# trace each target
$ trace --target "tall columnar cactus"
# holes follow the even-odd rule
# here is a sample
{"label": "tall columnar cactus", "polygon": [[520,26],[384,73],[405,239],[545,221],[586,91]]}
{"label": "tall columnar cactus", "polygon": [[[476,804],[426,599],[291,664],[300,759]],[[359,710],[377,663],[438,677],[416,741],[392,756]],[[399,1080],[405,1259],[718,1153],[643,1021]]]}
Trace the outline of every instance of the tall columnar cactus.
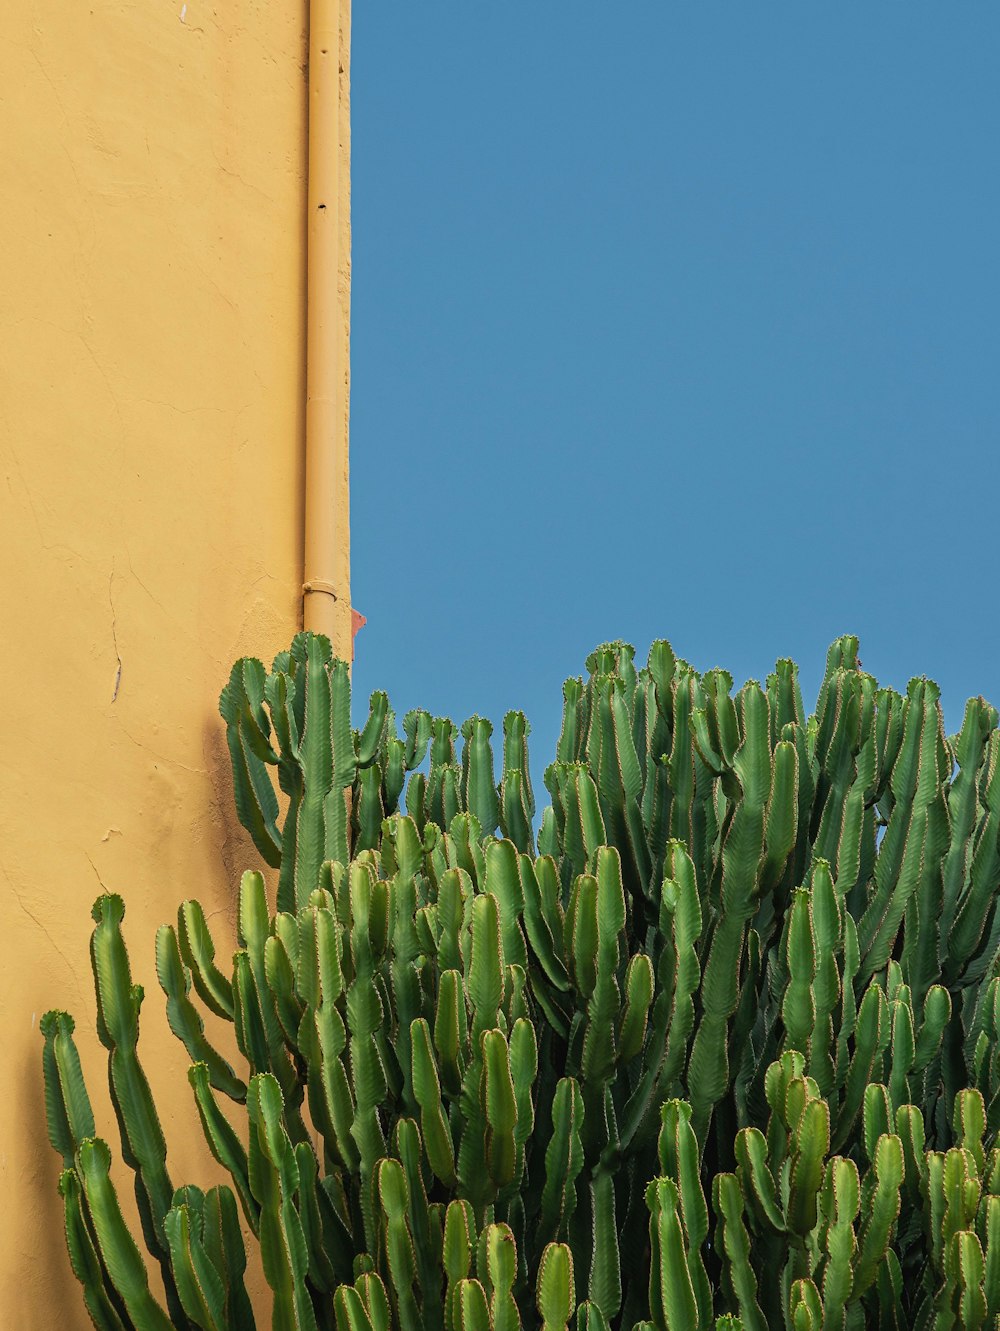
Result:
{"label": "tall columnar cactus", "polygon": [[[806,716],[792,662],[735,692],[724,670],[700,675],[659,641],[639,671],[627,645],[603,645],[564,690],[563,726],[536,839],[524,715],[507,714],[498,768],[489,721],[406,715],[400,736],[385,694],[373,694],[364,726],[351,729],[349,675],[322,638],[301,634],[267,673],[258,661],[239,661],[222,696],[239,815],[277,879],[274,913],[262,873],[243,875],[233,969],[224,974],[203,910],[187,900],[156,938],[156,968],[171,1028],[188,1050],[195,1116],[230,1183],[206,1190],[171,1183],[166,1144],[137,1051],[141,990],[131,982],[119,897],[99,898],[92,951],[100,1021],[125,1160],[135,1174],[145,1248],[162,1272],[162,1305],[119,1208],[65,1013],[48,1013],[42,1025],[49,1134],[64,1163],[60,1182],[71,1262],[98,1328],[253,1327],[243,1232],[258,1246],[272,1311],[256,1310],[261,1325],[322,1331],[511,1331],[518,1327],[664,1330],[1000,1327],[1000,733],[994,708],[973,699],[958,737],[945,737],[936,686],[918,679],[903,698],[861,672],[854,638],[832,646],[814,715]],[[235,1068],[211,1042],[200,1008],[231,1025],[243,1065]]]}

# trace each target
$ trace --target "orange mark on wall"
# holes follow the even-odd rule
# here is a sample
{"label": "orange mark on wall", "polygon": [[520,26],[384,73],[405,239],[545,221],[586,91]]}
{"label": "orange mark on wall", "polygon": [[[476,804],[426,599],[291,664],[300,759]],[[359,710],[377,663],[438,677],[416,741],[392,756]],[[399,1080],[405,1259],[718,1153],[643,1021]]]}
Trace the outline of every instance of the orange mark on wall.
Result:
{"label": "orange mark on wall", "polygon": [[355,654],[355,640],[357,635],[360,630],[367,622],[366,617],[356,610],[352,608],[351,613],[351,627],[352,661],[354,660]]}

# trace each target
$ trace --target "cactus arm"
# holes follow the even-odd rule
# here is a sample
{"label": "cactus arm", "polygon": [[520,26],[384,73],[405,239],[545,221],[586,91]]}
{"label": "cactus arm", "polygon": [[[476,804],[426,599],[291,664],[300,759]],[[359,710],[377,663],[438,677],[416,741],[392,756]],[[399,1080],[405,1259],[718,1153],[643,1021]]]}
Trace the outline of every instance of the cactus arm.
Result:
{"label": "cactus arm", "polygon": [[481,1227],[486,1221],[488,1208],[496,1199],[496,1185],[492,1176],[489,1155],[491,1142],[485,1104],[486,1074],[483,1058],[482,1037],[473,1041],[457,1106],[453,1112],[460,1125],[461,1136],[458,1149],[457,1170],[461,1196],[472,1203],[477,1224]]}
{"label": "cactus arm", "polygon": [[[693,861],[682,843],[674,841],[667,846],[667,866],[670,876],[662,886],[660,928],[673,945],[673,994],[668,1026],[662,1081],[665,1088],[670,1088],[681,1073],[688,1050],[688,1043],[694,1023],[694,994],[701,979],[701,970],[696,947],[702,932],[703,921]],[[654,1022],[654,1040],[660,1042],[661,1022]],[[661,961],[660,976],[665,979],[667,974]]]}
{"label": "cactus arm", "polygon": [[[363,850],[377,848],[381,838],[381,828],[386,812],[382,799],[381,774],[377,767],[359,768],[354,790],[353,825],[355,832],[353,846],[355,854]],[[343,806],[343,792],[334,789],[330,791],[325,804],[330,813],[330,817],[334,817],[334,811]],[[328,857],[337,854],[337,837],[328,846]]]}
{"label": "cactus arm", "polygon": [[834,1138],[834,1149],[838,1150],[848,1140],[863,1102],[866,1087],[888,1037],[885,999],[880,987],[872,982],[866,991],[859,1009],[854,1035],[855,1049],[849,1065]]}
{"label": "cactus arm", "polygon": [[187,1205],[175,1205],[165,1217],[165,1228],[170,1248],[171,1262],[180,1298],[185,1311],[193,1323],[203,1331],[227,1331],[225,1315],[225,1291],[220,1276],[206,1254],[203,1245],[192,1227],[192,1219]]}
{"label": "cactus arm", "polygon": [[648,1116],[659,1095],[671,1093],[682,1071],[695,1018],[694,995],[702,976],[696,946],[702,930],[702,917],[693,863],[682,843],[675,840],[668,844],[666,866],[668,872],[661,889],[660,930],[663,940],[657,971],[658,994],[655,999],[646,1047],[648,1051],[639,1083],[626,1104],[622,1119],[621,1137],[623,1148],[628,1147]]}
{"label": "cactus arm", "polygon": [[369,715],[363,728],[358,736],[357,747],[357,766],[366,769],[374,763],[386,740],[389,715],[389,702],[386,692],[376,691],[370,695],[369,706]]}
{"label": "cactus arm", "polygon": [[206,1141],[213,1156],[228,1172],[232,1179],[248,1224],[256,1235],[259,1227],[259,1206],[250,1190],[247,1153],[235,1132],[217,1105],[212,1094],[208,1070],[204,1064],[195,1064],[188,1070],[188,1078],[193,1090],[198,1111]]}
{"label": "cactus arm", "polygon": [[557,746],[557,759],[562,762],[572,763],[580,760],[587,725],[586,708],[586,695],[581,677],[576,677],[565,680],[563,687],[563,710],[561,730]]}
{"label": "cactus arm", "polygon": [[416,709],[404,714],[403,727],[406,740],[406,768],[411,771],[420,766],[426,754],[432,733],[430,715],[427,711]]}
{"label": "cactus arm", "polygon": [[428,1160],[432,1170],[445,1186],[450,1187],[456,1182],[454,1145],[441,1100],[441,1088],[434,1056],[429,1025],[424,1018],[417,1018],[411,1025],[411,1042],[414,1093],[421,1110],[421,1129]]}
{"label": "cactus arm", "polygon": [[[576,1331],[609,1331],[609,1324],[599,1306],[591,1300],[588,1300],[578,1306],[576,1316]],[[631,1331],[641,1331],[644,1324],[639,1323]],[[651,1327],[650,1323],[644,1325]]]}
{"label": "cactus arm", "polygon": [[465,1279],[460,1282],[455,1294],[456,1320],[456,1331],[491,1331],[490,1324],[489,1308],[485,1291],[479,1281],[474,1279]]}
{"label": "cactus arm", "polygon": [[692,1123],[692,1107],[684,1101],[670,1100],[663,1107],[659,1151],[661,1167],[677,1186],[679,1212],[685,1237],[688,1271],[698,1310],[698,1325],[707,1327],[711,1319],[712,1295],[702,1254],[709,1233],[709,1218],[700,1178],[700,1154]]}
{"label": "cactus arm", "polygon": [[662,1311],[663,1323],[667,1331],[699,1331],[704,1324],[699,1320],[699,1311],[691,1279],[679,1210],[678,1190],[672,1179],[660,1178],[650,1184],[647,1199],[651,1214],[650,1227],[653,1252],[650,1275],[651,1294],[650,1305]]}
{"label": "cactus arm", "polygon": [[564,967],[566,960],[562,947],[565,919],[562,882],[555,858],[551,855],[540,853],[535,863],[535,870],[539,896],[539,905],[555,944]]}
{"label": "cactus arm", "polygon": [[490,1307],[491,1331],[521,1331],[521,1322],[517,1306],[512,1292],[517,1275],[517,1252],[513,1233],[507,1224],[493,1224],[486,1229],[486,1241],[489,1283],[491,1288]]}
{"label": "cactus arm", "polygon": [[572,876],[585,870],[593,852],[598,846],[606,843],[606,833],[597,787],[586,765],[555,763],[546,772],[546,783],[553,793],[555,817],[559,830],[559,841],[564,851],[567,872]]}
{"label": "cactus arm", "polygon": [[855,1226],[861,1203],[860,1180],[855,1162],[838,1157],[829,1162],[824,1185],[824,1207],[826,1263],[823,1277],[822,1292],[824,1314],[823,1331],[844,1331],[846,1309],[852,1292],[853,1270],[857,1254]]}
{"label": "cactus arm", "polygon": [[844,926],[843,912],[829,865],[826,861],[819,859],[814,862],[811,877],[810,912],[815,958],[815,972],[810,995],[814,1017],[807,1063],[809,1074],[816,1080],[822,1094],[827,1097],[831,1094],[836,1076],[835,1054],[836,1048],[833,1016],[842,998],[841,977],[837,955],[841,951]]}
{"label": "cactus arm", "polygon": [[538,1052],[534,1026],[527,1017],[518,1017],[513,1023],[509,1043],[509,1054],[515,1104],[515,1123],[513,1131],[514,1151],[514,1174],[503,1200],[520,1199],[525,1183],[526,1155],[531,1143],[535,1125],[535,1117],[533,1100],[538,1072]]}
{"label": "cactus arm", "polygon": [[171,1031],[184,1045],[192,1061],[204,1063],[207,1067],[212,1085],[237,1102],[245,1101],[246,1086],[236,1075],[229,1063],[216,1051],[206,1038],[202,1019],[189,999],[191,977],[183,965],[176,935],[172,925],[162,925],[157,932],[155,952],[157,977],[167,1000],[167,1016]]}
{"label": "cactus arm", "polygon": [[575,1310],[575,1292],[573,1262],[571,1250],[567,1245],[560,1243],[549,1243],[543,1252],[539,1265],[536,1294],[536,1306],[541,1319],[541,1331],[567,1331],[568,1323]]}
{"label": "cactus arm", "polygon": [[943,904],[941,924],[941,937],[948,941],[948,951],[952,952],[951,931],[960,900],[965,892],[971,846],[980,811],[977,788],[977,777],[984,760],[989,735],[995,724],[995,717],[981,699],[968,699],[962,726],[955,745],[957,771],[948,791],[947,800],[951,832],[950,843],[943,865]]}
{"label": "cactus arm", "polygon": [[531,850],[533,837],[531,820],[533,813],[526,791],[527,787],[524,773],[516,769],[505,769],[500,790],[500,828],[504,837],[512,841],[520,852],[527,852]]}
{"label": "cactus arm", "polygon": [[449,1203],[445,1213],[442,1254],[442,1263],[445,1280],[444,1310],[446,1331],[454,1331],[459,1321],[458,1301],[460,1284],[469,1276],[475,1233],[474,1221],[469,1203],[455,1199]]}
{"label": "cactus arm", "polygon": [[434,1043],[443,1090],[450,1096],[459,1095],[465,1072],[464,1050],[467,1036],[467,1016],[461,972],[456,969],[449,969],[442,972],[439,980],[438,999],[434,1025]]}
{"label": "cactus arm", "polygon": [[728,1172],[715,1175],[713,1206],[719,1221],[719,1232],[716,1242],[717,1251],[725,1256],[723,1276],[731,1297],[737,1306],[742,1324],[746,1331],[769,1331],[757,1300],[758,1286],[751,1258],[750,1239],[743,1217],[743,1198],[737,1176]]}
{"label": "cactus arm", "polygon": [[621,1307],[622,1297],[621,1264],[616,1217],[615,1178],[610,1169],[602,1168],[597,1171],[591,1183],[591,1205],[593,1240],[592,1255],[588,1285],[588,1299],[610,1322],[615,1319]]}
{"label": "cactus arm", "polygon": [[147,1273],[139,1251],[123,1219],[110,1177],[111,1156],[106,1144],[98,1138],[82,1142],[78,1152],[76,1165],[103,1264],[133,1323],[144,1331],[177,1331],[150,1292]]}
{"label": "cactus arm", "polygon": [[984,1256],[977,1234],[967,1231],[960,1231],[953,1236],[950,1246],[949,1272],[946,1288],[952,1295],[946,1315],[954,1310],[958,1312],[957,1325],[964,1331],[982,1331],[986,1324],[987,1310],[987,1297],[983,1287],[985,1268]]}
{"label": "cactus arm", "polygon": [[533,864],[530,855],[522,854],[519,858],[519,872],[524,910],[524,921],[531,951],[541,968],[549,984],[559,992],[566,992],[570,986],[561,945],[562,930],[560,922],[544,899],[542,886],[538,876],[549,872],[541,863]]}
{"label": "cactus arm", "polygon": [[581,1138],[583,1103],[578,1084],[571,1078],[562,1078],[557,1085],[552,1110],[553,1133],[545,1154],[545,1181],[542,1193],[539,1223],[539,1234],[542,1241],[565,1234],[577,1203],[576,1181],[584,1162]]}
{"label": "cactus arm", "polygon": [[[297,827],[299,812],[303,796],[300,773],[297,782],[289,793],[287,810],[283,827],[281,859],[277,892],[277,906],[279,911],[294,912],[297,908],[296,866],[298,861],[297,846]],[[343,825],[346,833],[347,814],[345,808],[343,816]]]}
{"label": "cactus arm", "polygon": [[273,1331],[317,1331],[314,1309],[307,1289],[308,1251],[301,1221],[293,1201],[298,1185],[298,1173],[293,1147],[281,1121],[282,1099],[278,1083],[271,1074],[257,1074],[251,1079],[247,1100],[250,1130],[249,1177],[254,1197],[260,1206],[260,1249],[265,1278],[274,1293]]}
{"label": "cactus arm", "polygon": [[491,1179],[499,1191],[514,1179],[516,1159],[514,1130],[516,1126],[516,1103],[507,1040],[500,1030],[489,1030],[482,1034],[482,1051],[485,1085],[484,1099],[488,1134],[486,1160]]}
{"label": "cactus arm", "polygon": [[388,817],[382,844],[382,860],[386,872],[399,874],[404,879],[409,879],[422,870],[424,862],[424,849],[414,819],[398,813]]}
{"label": "cactus arm", "polygon": [[267,941],[271,934],[271,924],[263,875],[254,870],[243,873],[240,885],[238,908],[239,937],[248,960],[245,991],[245,998],[253,1006],[255,1018],[259,1021],[266,1048],[266,1062],[256,1064],[257,1069],[271,1071],[278,1079],[286,1096],[290,1087],[289,1066],[273,996],[268,984],[265,951]]}
{"label": "cactus arm", "polygon": [[57,1153],[61,1155],[65,1168],[71,1168],[80,1142],[95,1135],[95,1122],[81,1067],[79,1056],[73,1037],[75,1021],[67,1012],[51,1011],[44,1014],[40,1023],[40,1030],[44,1038],[43,1061],[47,1128],[50,1142]]}
{"label": "cactus arm", "polygon": [[632,956],[627,966],[624,983],[625,1003],[620,1026],[618,1058],[623,1067],[640,1053],[645,1039],[655,983],[652,963],[646,954],[641,952]]}
{"label": "cactus arm", "polygon": [[[137,1173],[137,1196],[147,1244],[165,1262],[167,1246],[163,1220],[172,1203],[173,1191],[166,1165],[166,1144],[152,1094],[137,1054],[142,987],[132,984],[128,956],[121,930],[125,907],[120,897],[105,894],[96,901],[93,912],[95,926],[90,943],[98,1004],[98,1031],[109,1052],[109,1068],[112,1099],[119,1122],[124,1160]],[[170,1291],[168,1270],[164,1273]]]}
{"label": "cactus arm", "polygon": [[334,1312],[337,1331],[374,1331],[372,1323],[357,1291],[349,1285],[340,1285],[337,1290],[334,1299]]}
{"label": "cactus arm", "polygon": [[792,1285],[789,1294],[789,1308],[790,1324],[794,1331],[821,1331],[824,1315],[822,1302],[818,1289],[811,1279],[804,1278],[795,1281]]}
{"label": "cactus arm", "polygon": [[[976,902],[983,903],[990,900],[989,882],[995,883],[1000,872],[1000,730],[992,730],[981,777],[981,801],[985,815],[976,835],[969,872],[970,882],[963,900],[963,909],[973,914]],[[966,983],[975,983],[983,979],[994,965],[1000,940],[1000,913],[995,906],[989,913],[989,924],[984,917],[985,937],[981,939],[975,956],[965,960],[962,976]],[[945,963],[945,978],[949,977],[959,969],[960,958],[951,954],[951,945]],[[970,930],[975,933],[974,916],[969,922]]]}
{"label": "cactus arm", "polygon": [[904,1175],[904,1160],[902,1143],[896,1135],[885,1134],[878,1141],[872,1167],[875,1175],[875,1186],[868,1216],[861,1235],[859,1259],[855,1267],[851,1298],[856,1300],[870,1287],[884,1258],[900,1209],[900,1189]]}
{"label": "cactus arm", "polygon": [[276,823],[279,810],[273,786],[260,759],[250,750],[242,722],[227,727],[227,737],[234,780],[234,793],[238,816],[241,823],[249,832],[256,847],[267,864],[274,868],[280,863],[282,851],[282,838]]}
{"label": "cactus arm", "polygon": [[390,1331],[391,1321],[391,1311],[388,1296],[381,1278],[370,1269],[356,1277],[355,1288],[374,1331]]}
{"label": "cactus arm", "polygon": [[382,796],[386,814],[390,816],[398,811],[400,798],[404,789],[406,779],[405,742],[395,737],[390,737],[386,743],[386,754],[382,780]]}
{"label": "cactus arm", "polygon": [[798,796],[798,763],[795,745],[790,741],[779,741],[775,746],[773,756],[774,769],[772,787],[766,810],[765,826],[764,855],[761,871],[761,889],[763,897],[771,894],[781,880],[796,840]]}
{"label": "cactus arm", "polygon": [[598,846],[607,843],[606,825],[601,805],[597,783],[589,770],[582,765],[575,765],[569,771],[567,821],[567,847],[571,828],[578,828],[580,849],[583,859],[580,868],[585,870]]}
{"label": "cactus arm", "polygon": [[632,733],[629,714],[623,691],[615,688],[611,697],[615,767],[617,771],[625,834],[621,849],[628,851],[624,872],[632,890],[647,896],[651,888],[652,860],[641,811],[643,772]]}
{"label": "cactus arm", "polygon": [[952,1007],[950,995],[943,986],[935,984],[930,987],[924,999],[923,1012],[923,1020],[917,1033],[913,1059],[912,1074],[917,1077],[923,1074],[931,1062],[938,1054],[944,1034],[952,1015]]}
{"label": "cactus arm", "polygon": [[59,1190],[64,1200],[64,1230],[72,1269],[82,1288],[86,1308],[97,1331],[126,1331],[125,1325],[115,1306],[117,1292],[107,1277],[85,1217],[79,1178],[72,1168],[67,1168],[60,1175]]}
{"label": "cactus arm", "polygon": [[843,911],[842,957],[839,964],[841,996],[836,1015],[839,1025],[836,1040],[836,1052],[831,1054],[834,1064],[834,1081],[836,1085],[844,1086],[852,1056],[851,1044],[856,1028],[858,1009],[854,985],[860,962],[859,946],[855,921],[849,911]]}
{"label": "cactus arm", "polygon": [[995,1319],[1000,1313],[1000,1196],[990,1195],[983,1199],[983,1205],[980,1219],[981,1227],[981,1237],[985,1247],[985,1262],[983,1276],[983,1285],[987,1299],[987,1317]]}
{"label": "cactus arm", "polygon": [[896,999],[889,1005],[890,1025],[890,1035],[888,1055],[889,1071],[888,1095],[893,1108],[909,1102],[909,1077],[915,1061],[915,1041],[913,1011],[909,1001]]}
{"label": "cactus arm", "polygon": [[203,1211],[204,1221],[203,1241],[206,1254],[222,1277],[225,1287],[226,1311],[226,1325],[229,1331],[255,1331],[255,1321],[244,1278],[247,1264],[243,1239],[240,1228],[236,1199],[228,1187],[221,1185],[209,1190],[205,1195]]}
{"label": "cactus arm", "polygon": [[504,990],[504,956],[497,898],[491,893],[483,893],[474,899],[472,910],[472,951],[468,977],[468,991],[473,1010],[472,1041],[477,1047],[482,1032],[495,1028]]}
{"label": "cactus arm", "polygon": [[796,889],[788,922],[787,935],[786,968],[789,976],[782,1005],[782,1018],[785,1029],[785,1048],[798,1050],[808,1059],[816,1016],[813,992],[817,960],[812,921],[811,894],[807,889]]}
{"label": "cactus arm", "polygon": [[522,711],[512,710],[506,713],[503,720],[504,745],[503,750],[503,770],[516,770],[522,773],[526,803],[526,811],[529,821],[535,811],[535,801],[531,783],[528,745],[527,741],[531,731],[531,725]]}
{"label": "cactus arm", "polygon": [[886,1133],[892,1132],[894,1120],[893,1107],[887,1088],[880,1083],[871,1083],[866,1087],[862,1117],[862,1137],[865,1153],[869,1161],[874,1161],[879,1138]]}
{"label": "cactus arm", "polygon": [[237,811],[241,823],[248,831],[266,863],[275,868],[281,861],[281,835],[277,829],[278,801],[264,763],[278,761],[267,741],[267,720],[261,704],[264,685],[264,670],[260,662],[251,658],[244,658],[233,666],[229,683],[222,691],[219,707],[227,728],[227,742],[230,754]]}
{"label": "cactus arm", "polygon": [[447,717],[434,717],[431,722],[430,770],[427,778],[424,811],[426,819],[446,831],[461,799],[462,770],[455,760],[455,739],[457,731],[453,722]]}
{"label": "cactus arm", "polygon": [[485,890],[497,897],[499,909],[505,962],[527,968],[527,950],[520,922],[524,909],[524,899],[516,847],[510,840],[492,842],[486,849],[486,875]]}
{"label": "cactus arm", "polygon": [[289,673],[290,665],[288,654],[284,653],[275,658],[271,671],[264,681],[264,698],[268,708],[278,746],[277,763],[281,788],[286,794],[290,792],[296,781],[298,744],[301,725],[301,708],[293,676]]}
{"label": "cactus arm", "polygon": [[234,954],[234,1022],[237,1045],[249,1064],[252,1073],[269,1070],[270,1060],[268,1041],[252,971],[250,959],[245,949]]}
{"label": "cactus arm", "polygon": [[473,885],[469,874],[461,868],[450,868],[441,877],[438,887],[437,920],[440,931],[437,947],[438,963],[442,970],[460,969],[462,964],[462,942],[468,919],[473,895]]}
{"label": "cactus arm", "polygon": [[494,775],[494,763],[491,742],[492,724],[483,717],[473,716],[463,724],[461,732],[464,738],[463,763],[462,801],[466,810],[476,818],[484,836],[492,836],[496,830],[500,819],[500,809]]}
{"label": "cactus arm", "polygon": [[407,1191],[408,1203],[406,1215],[416,1261],[416,1280],[420,1293],[422,1324],[424,1331],[443,1331],[444,1322],[441,1294],[441,1263],[443,1248],[443,1233],[438,1211],[429,1207],[424,1179],[426,1165],[419,1131],[413,1118],[400,1118],[397,1123],[392,1142],[394,1156],[401,1163]]}
{"label": "cactus arm", "polygon": [[296,1167],[298,1172],[298,1210],[308,1254],[308,1277],[314,1289],[324,1294],[331,1294],[342,1278],[350,1274],[350,1262],[345,1262],[341,1271],[335,1270],[334,1259],[339,1256],[335,1242],[329,1242],[331,1236],[325,1231],[320,1206],[320,1191],[317,1185],[318,1169],[316,1158],[311,1143],[301,1142],[294,1149]]}
{"label": "cactus arm", "polygon": [[[346,1007],[349,1036],[348,1048],[355,1100],[355,1116],[350,1131],[359,1152],[362,1180],[373,1180],[376,1162],[386,1154],[386,1144],[377,1109],[387,1094],[385,1071],[375,1038],[383,1018],[383,1007],[374,979],[375,965],[370,936],[372,897],[372,875],[367,865],[354,863],[350,870],[349,893],[352,921],[349,945],[355,974],[347,990]],[[367,1185],[362,1193],[369,1252],[374,1244],[374,1212]]]}
{"label": "cactus arm", "polygon": [[601,848],[596,856],[596,973],[593,987],[587,1006],[587,1024],[583,1040],[582,1071],[592,1091],[602,1090],[613,1074],[616,1061],[621,998],[617,980],[619,953],[626,925],[626,909],[620,858],[614,848]]}
{"label": "cactus arm", "polygon": [[830,1109],[824,1100],[812,1099],[807,1102],[795,1127],[788,1199],[785,1207],[786,1223],[789,1230],[803,1238],[807,1237],[817,1223],[817,1199],[824,1173],[826,1156],[830,1146]]}
{"label": "cactus arm", "polygon": [[721,912],[714,926],[700,991],[702,1014],[690,1053],[688,1080],[696,1130],[703,1141],[714,1106],[725,1092],[729,1076],[728,1045],[728,1024],[738,1005],[739,980],[746,925],[756,909],[759,886],[758,874],[764,850],[764,812],[771,792],[772,774],[766,697],[758,685],[750,681],[741,692],[744,738],[733,759],[733,768],[744,794],[736,808],[722,847]]}
{"label": "cactus arm", "polygon": [[845,820],[845,811],[854,783],[857,765],[855,758],[861,742],[866,699],[871,691],[861,674],[852,664],[834,670],[823,680],[817,705],[816,757],[818,761],[817,804],[821,811],[815,838],[815,853],[830,862],[834,875],[844,881],[839,868],[838,851]]}
{"label": "cactus arm", "polygon": [[938,689],[928,680],[915,680],[909,685],[900,755],[892,771],[891,784],[895,802],[875,868],[875,890],[859,924],[863,979],[877,973],[886,963],[906,908],[921,879],[930,805],[941,794],[937,759],[941,725],[937,703]]}
{"label": "cactus arm", "polygon": [[405,796],[405,807],[407,814],[415,824],[422,837],[427,821],[424,811],[427,797],[427,778],[423,773],[413,772],[407,784]]}
{"label": "cactus arm", "polygon": [[215,965],[215,948],[202,907],[196,900],[183,901],[178,909],[178,940],[184,964],[191,970],[195,988],[203,1002],[213,1013],[230,1021],[234,1018],[232,984]]}
{"label": "cactus arm", "polygon": [[[947,954],[944,967],[945,978],[953,982],[965,970],[965,978],[977,978],[985,968],[983,963],[969,965],[970,961],[983,955],[987,967],[993,960],[995,952],[997,921],[995,901],[997,880],[1000,875],[1000,790],[994,797],[998,806],[988,810],[985,821],[977,835],[969,872],[969,886],[958,906],[952,927],[947,936]],[[987,944],[980,953],[980,944],[986,932]]]}
{"label": "cactus arm", "polygon": [[318,881],[320,864],[327,858],[327,833],[324,804],[334,785],[334,760],[332,730],[333,701],[329,665],[329,644],[319,637],[310,635],[307,646],[304,680],[305,712],[298,757],[302,773],[302,797],[297,809],[294,878],[296,908],[302,908]]}
{"label": "cactus arm", "polygon": [[413,1240],[407,1218],[410,1201],[404,1171],[397,1160],[385,1159],[379,1163],[376,1173],[376,1185],[385,1227],[386,1258],[394,1294],[400,1331],[418,1331],[423,1324],[414,1291],[416,1280],[416,1257]]}
{"label": "cactus arm", "polygon": [[597,879],[592,874],[580,874],[573,881],[569,903],[564,922],[564,941],[574,986],[581,1006],[585,1007],[593,992],[597,977],[597,956],[599,944],[597,907],[598,903]]}
{"label": "cactus arm", "polygon": [[736,1155],[739,1167],[738,1174],[744,1195],[753,1200],[760,1212],[775,1232],[784,1233],[786,1227],[774,1180],[767,1163],[767,1141],[758,1128],[747,1128],[740,1131],[736,1140]]}
{"label": "cactus arm", "polygon": [[294,1052],[303,1014],[303,1007],[296,990],[296,969],[285,942],[276,934],[265,939],[264,950],[265,977],[285,1044]]}

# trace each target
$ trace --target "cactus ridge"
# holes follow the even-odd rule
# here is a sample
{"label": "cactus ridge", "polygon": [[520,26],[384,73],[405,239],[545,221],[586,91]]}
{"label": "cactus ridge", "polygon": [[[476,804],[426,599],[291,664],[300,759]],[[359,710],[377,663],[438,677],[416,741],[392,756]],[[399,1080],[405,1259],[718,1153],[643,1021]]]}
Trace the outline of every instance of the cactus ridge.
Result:
{"label": "cactus ridge", "polygon": [[251,870],[239,886],[237,948],[227,969],[199,904],[186,900],[156,937],[155,968],[171,1028],[189,1055],[193,1109],[227,1184],[173,1187],[164,1133],[137,1048],[143,989],[132,981],[119,896],[97,899],[92,949],[97,1011],[124,1161],[134,1174],[142,1242],[128,1232],[112,1180],[110,1148],[98,1136],[68,1013],[52,1011],[41,1022],[47,1130],[60,1159],[67,1251],[98,1331],[244,1331],[257,1325],[245,1281],[248,1242],[257,1246],[272,1306],[255,1317],[281,1331],[726,1331],[1000,1328],[1000,735],[997,711],[981,698],[968,702],[959,735],[945,736],[937,685],[917,678],[901,696],[862,671],[854,637],[832,644],[814,713],[806,716],[794,662],[736,691],[727,671],[697,672],[659,640],[640,669],[627,643],[602,644],[564,688],[562,727],[537,828],[524,713],[463,723],[413,710],[398,724],[385,693],[373,693],[365,723],[352,729],[349,672],[322,637],[301,633],[268,671],[252,658],[237,662],[221,697],[238,814],[275,882]]}

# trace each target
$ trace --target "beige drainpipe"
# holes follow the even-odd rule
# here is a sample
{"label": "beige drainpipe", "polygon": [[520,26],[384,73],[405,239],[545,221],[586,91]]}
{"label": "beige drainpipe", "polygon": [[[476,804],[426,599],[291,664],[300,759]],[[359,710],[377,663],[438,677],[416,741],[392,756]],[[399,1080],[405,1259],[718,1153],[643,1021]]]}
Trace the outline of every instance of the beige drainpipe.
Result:
{"label": "beige drainpipe", "polygon": [[352,631],[350,596],[348,423],[349,403],[350,234],[350,0],[310,0],[309,25],[307,295],[303,627],[329,636],[338,655],[350,657]]}

